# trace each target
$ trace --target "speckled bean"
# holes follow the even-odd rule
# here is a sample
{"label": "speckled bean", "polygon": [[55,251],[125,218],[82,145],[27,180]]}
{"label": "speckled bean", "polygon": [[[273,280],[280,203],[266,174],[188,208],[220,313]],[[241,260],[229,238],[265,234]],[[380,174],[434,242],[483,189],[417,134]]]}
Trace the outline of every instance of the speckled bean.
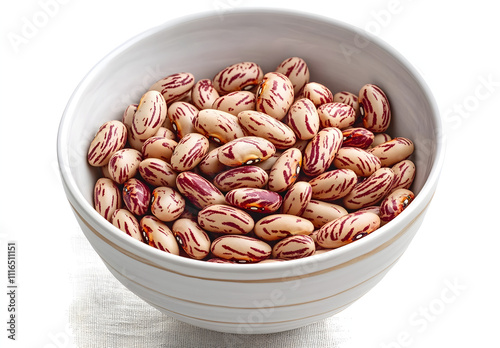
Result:
{"label": "speckled bean", "polygon": [[287,125],[264,113],[257,111],[247,110],[241,112],[237,115],[241,127],[246,135],[251,136],[258,136],[266,139],[275,145],[276,149],[286,149],[292,146],[296,141],[296,137],[294,131]]}
{"label": "speckled bean", "polygon": [[163,97],[158,91],[147,91],[141,98],[136,111],[133,116],[132,124],[130,129],[135,139],[145,140],[152,136],[154,136],[162,125],[167,115],[167,106]]}
{"label": "speckled bean", "polygon": [[310,76],[309,70],[307,65],[305,61],[301,58],[297,57],[290,57],[281,62],[275,70],[275,72],[281,73],[289,78],[292,83],[294,90],[294,94],[298,95],[302,88],[309,82]]}
{"label": "speckled bean", "polygon": [[199,110],[193,105],[187,102],[181,101],[177,101],[168,106],[167,115],[171,123],[173,129],[179,139],[186,135],[195,131],[194,125],[194,121],[198,114]]}
{"label": "speckled bean", "polygon": [[155,90],[160,92],[163,96],[166,103],[169,104],[182,99],[186,96],[190,94],[191,90],[194,85],[195,81],[194,77],[191,73],[185,72],[176,73],[163,78],[158,81],[151,86],[149,90]]}
{"label": "speckled bean", "polygon": [[271,254],[272,249],[270,245],[265,242],[255,238],[238,235],[225,235],[215,239],[212,243],[211,248],[211,252],[215,257],[241,263],[254,262],[261,261],[268,258]]}
{"label": "speckled bean", "polygon": [[389,141],[376,146],[369,150],[370,153],[376,156],[380,159],[382,166],[392,166],[397,163],[408,158],[412,154],[414,150],[414,145],[412,141],[406,138],[402,137],[397,137]]}
{"label": "speckled bean", "polygon": [[192,89],[191,94],[191,100],[194,106],[198,108],[199,110],[211,108],[215,100],[219,98],[219,94],[213,85],[212,80],[208,79],[201,79],[195,83]]}
{"label": "speckled bean", "polygon": [[278,120],[283,119],[287,113],[294,100],[294,90],[292,82],[283,74],[275,72],[270,72],[265,74],[256,94],[256,110],[265,113]]}
{"label": "speckled bean", "polygon": [[404,160],[397,163],[391,167],[395,175],[391,190],[402,189],[409,189],[412,184],[415,177],[416,171],[416,167],[414,163],[410,160]]}
{"label": "speckled bean", "polygon": [[320,121],[316,106],[314,104],[310,99],[304,98],[300,98],[293,103],[288,112],[286,121],[299,140],[308,140],[313,138],[318,133],[320,126]]}
{"label": "speckled bean", "polygon": [[306,175],[312,176],[316,176],[324,172],[329,168],[341,146],[343,137],[342,138],[342,133],[338,128],[332,127],[326,128],[319,131],[317,135],[312,138],[306,147],[303,156],[303,170]]}
{"label": "speckled bean", "polygon": [[377,133],[379,134],[374,134],[374,139],[372,143],[369,147],[370,148],[376,147],[377,146],[381,144],[389,141],[392,139],[390,135],[386,133]]}
{"label": "speckled bean", "polygon": [[357,184],[348,195],[343,198],[343,205],[348,209],[355,210],[370,206],[375,204],[388,194],[394,178],[394,172],[389,168],[384,167],[379,169],[363,181]]}
{"label": "speckled bean", "polygon": [[177,219],[172,226],[172,230],[178,243],[187,254],[190,257],[194,259],[200,260],[206,257],[210,252],[211,242],[207,234],[196,222],[189,219]]}
{"label": "speckled bean", "polygon": [[112,215],[116,209],[120,209],[122,206],[122,201],[120,189],[114,181],[108,178],[99,178],[96,182],[94,186],[94,194],[93,198],[94,202],[94,207],[97,212],[107,220],[111,222]]}
{"label": "speckled bean", "polygon": [[154,189],[152,193],[151,213],[160,220],[166,222],[173,221],[180,217],[183,212],[185,208],[185,200],[178,191],[170,187],[165,187],[161,186]]}
{"label": "speckled bean", "polygon": [[336,127],[342,130],[354,124],[356,120],[355,110],[350,106],[346,104],[337,102],[331,102],[320,105],[317,109],[318,117],[319,115],[320,124],[322,128],[331,127]]}
{"label": "speckled bean", "polygon": [[157,218],[151,215],[147,215],[142,217],[139,223],[141,229],[144,237],[147,243],[151,246],[155,248],[175,255],[179,255],[179,248],[176,240],[174,235],[170,229],[167,225]]}
{"label": "speckled bean", "polygon": [[320,228],[325,224],[329,222],[347,214],[347,210],[343,207],[339,205],[322,201],[311,199],[307,205],[304,211],[301,216],[311,221],[315,228]]}
{"label": "speckled bean", "polygon": [[269,190],[277,192],[282,192],[290,188],[296,181],[300,172],[302,161],[302,154],[298,148],[289,148],[283,152],[283,153],[273,165],[269,174],[268,186]]}
{"label": "speckled bean", "polygon": [[215,75],[212,81],[213,85],[220,95],[224,95],[236,91],[244,90],[249,91],[255,88],[263,80],[263,71],[258,64],[251,62],[239,62],[241,63],[236,63],[225,68]]}
{"label": "speckled bean", "polygon": [[359,239],[375,231],[380,225],[380,218],[375,214],[368,212],[353,212],[328,223],[323,226],[318,233],[317,238],[317,243],[324,248],[337,248],[343,246]]}
{"label": "speckled bean", "polygon": [[111,157],[107,165],[109,174],[112,180],[119,184],[122,184],[129,179],[135,176],[139,167],[139,165],[142,160],[142,156],[140,152],[134,149],[130,148],[125,148],[115,152]]}
{"label": "speckled bean", "polygon": [[346,196],[354,187],[357,183],[357,176],[355,172],[349,169],[335,169],[321,174],[309,181],[312,189],[312,198],[327,201],[332,201]]}
{"label": "speckled bean", "polygon": [[248,213],[235,207],[221,204],[216,204],[203,208],[198,214],[198,224],[204,229],[211,232],[227,234],[246,234],[252,231],[254,227],[254,221]]}
{"label": "speckled bean", "polygon": [[89,165],[99,167],[108,164],[111,157],[115,152],[121,149],[125,146],[127,139],[127,130],[125,126],[121,121],[113,120],[105,123],[99,128],[89,147],[87,157]]}
{"label": "speckled bean", "polygon": [[360,89],[358,97],[360,108],[360,112],[363,122],[363,126],[367,129],[375,133],[381,133],[386,131],[390,124],[391,118],[391,108],[387,97],[380,87],[373,84],[366,84]]}
{"label": "speckled bean", "polygon": [[174,170],[180,172],[190,170],[197,166],[200,161],[204,158],[207,153],[209,146],[209,142],[206,137],[198,133],[189,133],[183,137],[173,151],[170,162]]}
{"label": "speckled bean", "polygon": [[245,210],[266,213],[274,212],[278,210],[282,203],[282,198],[278,193],[264,189],[246,188],[233,189],[227,193],[225,198],[227,203],[231,205]]}
{"label": "speckled bean", "polygon": [[397,189],[391,193],[385,198],[381,201],[379,215],[382,222],[386,223],[392,220],[398,215],[414,200],[415,196],[413,192],[407,189]]}
{"label": "speckled bean", "polygon": [[136,215],[144,215],[148,211],[150,203],[151,197],[151,192],[148,186],[140,180],[135,178],[132,178],[123,183],[122,194],[123,200],[125,205],[130,212]]}
{"label": "speckled bean", "polygon": [[218,154],[219,150],[220,149],[216,148],[212,150],[202,159],[198,165],[199,171],[208,177],[212,177],[223,171],[227,170],[228,167],[220,162],[218,159]]}
{"label": "speckled bean", "polygon": [[205,109],[200,111],[194,121],[194,127],[196,131],[204,135],[218,144],[225,144],[231,141],[244,136],[244,134],[237,117],[227,112],[213,109]]}
{"label": "speckled bean", "polygon": [[317,108],[318,107],[323,104],[333,102],[333,95],[331,91],[327,87],[322,84],[315,82],[309,82],[304,86],[303,91],[303,97],[310,99],[314,104]]}
{"label": "speckled bean", "polygon": [[216,175],[213,181],[213,184],[222,191],[226,192],[233,189],[246,187],[251,188],[262,188],[268,183],[268,175],[266,171],[261,168],[256,166],[249,165],[247,166],[235,167],[220,173]]}
{"label": "speckled bean", "polygon": [[143,239],[138,220],[131,212],[126,209],[122,208],[120,209],[116,209],[112,215],[111,220],[112,224],[119,229],[138,241],[143,242]]}
{"label": "speckled bean", "polygon": [[364,128],[360,127],[353,128],[349,128],[342,131],[343,137],[343,142],[342,147],[355,147],[363,149],[368,149],[374,140],[374,134],[370,131]]}
{"label": "speckled bean", "polygon": [[176,181],[177,173],[170,164],[160,159],[156,158],[148,158],[140,162],[139,168],[139,172],[141,176],[145,181],[151,185],[156,186],[166,186],[176,188]]}
{"label": "speckled bean", "polygon": [[[155,135],[155,136],[162,137],[175,141],[177,138],[176,134],[171,130],[163,126],[159,128],[159,129]],[[169,119],[167,118],[166,118],[167,120]]]}
{"label": "speckled bean", "polygon": [[310,256],[314,254],[316,250],[314,240],[310,236],[306,235],[294,235],[283,239],[276,243],[272,249],[272,257],[277,259],[281,259],[290,260],[302,258]]}
{"label": "speckled bean", "polygon": [[205,178],[195,173],[186,170],[185,172],[179,173],[176,180],[177,187],[180,193],[194,205],[201,209],[214,204],[225,204],[225,198],[221,191]]}
{"label": "speckled bean", "polygon": [[333,162],[336,168],[341,169],[350,169],[354,171],[358,176],[365,177],[369,176],[381,167],[380,159],[366,150],[354,147],[343,147],[338,150],[338,152]]}
{"label": "speckled bean", "polygon": [[312,197],[312,189],[311,185],[307,182],[303,181],[299,181],[294,184],[287,192],[284,197],[281,208],[281,212],[284,214],[290,214],[298,216],[302,216],[304,212]]}
{"label": "speckled bean", "polygon": [[212,105],[212,108],[218,110],[227,112],[233,115],[237,116],[239,112],[246,110],[254,110],[256,105],[256,98],[255,94],[249,91],[236,91],[227,94],[216,99]]}
{"label": "speckled bean", "polygon": [[142,149],[142,154],[143,158],[157,158],[169,162],[176,147],[178,143],[174,140],[159,136],[154,136],[147,139],[144,143]]}
{"label": "speckled bean", "polygon": [[357,118],[359,117],[360,113],[359,107],[358,96],[353,93],[346,91],[341,91],[334,94],[333,98],[333,102],[338,102],[346,104],[350,106],[354,109],[356,117]]}
{"label": "speckled bean", "polygon": [[259,137],[251,136],[246,136],[231,141],[221,146],[218,152],[218,158],[220,162],[228,166],[233,167],[239,166],[244,164],[248,165],[257,163],[265,160],[272,156],[276,151],[275,146],[267,140]]}
{"label": "speckled bean", "polygon": [[254,232],[256,237],[266,241],[272,241],[279,240],[292,235],[308,235],[313,232],[314,226],[310,221],[302,217],[288,214],[271,214],[259,220],[255,223]]}

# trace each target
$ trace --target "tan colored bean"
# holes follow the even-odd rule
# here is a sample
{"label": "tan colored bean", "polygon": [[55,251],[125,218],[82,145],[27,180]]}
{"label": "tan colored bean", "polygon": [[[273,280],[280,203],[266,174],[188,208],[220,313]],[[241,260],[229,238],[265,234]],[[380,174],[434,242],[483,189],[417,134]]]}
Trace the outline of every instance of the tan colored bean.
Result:
{"label": "tan colored bean", "polygon": [[312,176],[316,176],[324,172],[329,168],[341,146],[343,138],[342,133],[338,128],[332,127],[326,128],[319,131],[317,135],[312,138],[308,144],[303,154],[303,170],[306,175]]}
{"label": "tan colored bean", "polygon": [[358,97],[360,107],[360,111],[363,122],[363,126],[367,129],[375,133],[382,133],[386,131],[390,124],[391,118],[391,108],[387,97],[380,87],[373,84],[366,84],[360,89]]}
{"label": "tan colored bean", "polygon": [[317,108],[318,107],[323,104],[333,102],[333,95],[331,91],[327,87],[322,84],[315,82],[309,82],[304,86],[303,93],[303,97],[310,99],[314,104]]}
{"label": "tan colored bean", "polygon": [[216,99],[213,104],[211,108],[229,113],[235,116],[242,111],[247,110],[255,110],[256,102],[256,98],[255,94],[249,91],[236,91],[227,94]]}
{"label": "tan colored bean", "polygon": [[258,111],[249,110],[238,113],[238,119],[242,129],[246,135],[262,137],[274,144],[277,149],[286,149],[290,147],[295,143],[296,139],[295,133],[293,131],[289,126],[266,114]]}
{"label": "tan colored bean", "polygon": [[139,225],[139,223],[134,215],[126,209],[122,208],[123,209],[116,209],[112,215],[111,220],[112,224],[119,229],[138,241],[143,242],[143,240]]}
{"label": "tan colored bean", "polygon": [[156,133],[162,125],[167,115],[167,107],[164,97],[157,91],[147,91],[141,98],[136,111],[133,116],[131,128],[131,132],[136,139],[145,140],[156,134]]}
{"label": "tan colored bean", "polygon": [[173,129],[179,139],[188,134],[195,132],[194,121],[198,114],[199,110],[193,105],[187,102],[181,101],[177,101],[168,106],[167,115],[171,123]]}
{"label": "tan colored bean", "polygon": [[272,156],[276,151],[275,146],[267,140],[259,137],[251,136],[246,136],[231,141],[221,146],[218,152],[218,158],[220,162],[228,166],[233,167],[239,166],[244,164],[248,165],[257,163],[265,160]]}
{"label": "tan colored bean", "polygon": [[213,85],[212,81],[209,79],[201,79],[195,83],[192,89],[191,94],[191,98],[193,105],[199,109],[199,110],[212,108],[214,101],[219,98],[219,94]]}
{"label": "tan colored bean", "polygon": [[166,186],[174,188],[176,187],[176,182],[177,172],[174,171],[172,165],[160,159],[156,158],[148,158],[141,161],[138,169],[141,176],[144,180],[151,185],[156,186]]}
{"label": "tan colored bean", "polygon": [[320,119],[315,105],[310,99],[304,98],[300,98],[293,103],[288,112],[286,121],[299,140],[308,140],[313,138],[318,133],[320,126]]}
{"label": "tan colored bean", "polygon": [[358,96],[350,92],[346,91],[342,91],[335,94],[334,94],[333,98],[333,102],[338,102],[346,104],[350,106],[354,109],[356,117],[357,119],[360,115]]}
{"label": "tan colored bean", "polygon": [[129,148],[125,148],[115,152],[111,157],[107,165],[109,174],[113,181],[119,184],[122,184],[129,179],[135,176],[139,167],[139,165],[142,160],[142,156],[140,152],[134,149]]}
{"label": "tan colored bean", "polygon": [[231,141],[244,136],[244,133],[238,121],[237,117],[227,112],[213,109],[205,109],[200,111],[194,121],[194,127],[196,131],[204,135],[218,144],[225,144]]}
{"label": "tan colored bean", "polygon": [[293,236],[287,237],[281,240],[276,244],[274,246],[272,250],[272,256],[273,258],[289,260],[297,259],[307,257],[312,255],[316,252],[315,246],[315,242],[310,236],[306,235],[295,235]]}
{"label": "tan colored bean", "polygon": [[249,91],[255,89],[255,87],[259,85],[263,78],[263,72],[258,64],[251,62],[241,62],[228,66],[216,74],[213,79],[213,85],[220,95],[224,95],[236,91],[244,90]]}
{"label": "tan colored bean", "polygon": [[214,177],[213,184],[222,191],[226,192],[233,189],[246,187],[251,188],[262,188],[268,183],[268,173],[263,169],[256,166],[249,165],[247,166],[236,167],[222,172]]}
{"label": "tan colored bean", "polygon": [[394,172],[389,168],[384,167],[379,169],[363,181],[357,184],[348,195],[343,198],[343,205],[348,209],[355,210],[370,206],[375,204],[388,194],[394,178]]}
{"label": "tan colored bean", "polygon": [[156,158],[161,159],[167,162],[170,162],[173,153],[178,143],[174,140],[159,136],[154,136],[147,139],[144,143],[142,149],[142,154],[143,158]]}
{"label": "tan colored bean", "polygon": [[308,220],[298,216],[287,214],[271,214],[259,220],[255,223],[254,232],[257,237],[266,241],[272,241],[279,240],[292,235],[308,235],[313,232],[314,228],[313,224]]}
{"label": "tan colored bean", "polygon": [[219,204],[204,207],[198,214],[198,224],[204,229],[211,232],[227,234],[246,234],[252,231],[254,227],[254,221],[248,213],[235,207]]}
{"label": "tan colored bean", "polygon": [[207,176],[212,177],[226,170],[229,168],[218,160],[218,155],[219,149],[215,148],[208,153],[200,162],[198,165],[200,172]]}
{"label": "tan colored bean", "polygon": [[174,235],[168,226],[164,223],[155,217],[151,215],[147,215],[142,217],[139,223],[142,233],[146,240],[149,245],[155,248],[175,255],[179,255],[179,248],[176,240]]}
{"label": "tan colored bean", "polygon": [[166,103],[169,104],[182,99],[189,95],[193,86],[195,82],[194,76],[190,73],[184,72],[173,74],[161,79],[155,83],[149,89],[158,91],[162,94],[164,98]]}
{"label": "tan colored bean", "polygon": [[302,153],[297,148],[286,149],[273,165],[269,174],[268,186],[269,190],[277,192],[282,192],[287,190],[294,184],[298,177],[302,163]]}
{"label": "tan colored bean", "polygon": [[356,117],[354,109],[350,106],[346,104],[335,102],[331,102],[320,105],[317,109],[318,117],[319,115],[320,124],[322,128],[331,127],[336,127],[342,130],[353,125],[356,121]]}
{"label": "tan colored bean", "polygon": [[275,72],[281,73],[288,77],[292,83],[294,90],[294,94],[298,95],[302,88],[309,82],[310,76],[309,70],[306,63],[302,58],[296,57],[290,57],[281,62],[275,70]]}
{"label": "tan colored bean", "polygon": [[322,201],[311,199],[307,205],[304,211],[301,216],[311,221],[315,228],[320,228],[325,224],[329,222],[347,214],[347,210],[343,207],[339,205]]}
{"label": "tan colored bean", "polygon": [[[163,126],[162,126],[155,135],[155,136],[162,137],[175,141],[177,138],[176,134],[171,130]],[[165,119],[168,120],[168,118]]]}
{"label": "tan colored bean", "polygon": [[372,143],[369,147],[370,148],[376,147],[376,146],[389,141],[392,139],[390,135],[386,133],[379,133],[374,135],[374,139]]}
{"label": "tan colored bean", "polygon": [[349,169],[336,169],[321,174],[310,181],[309,181],[312,191],[312,198],[327,201],[332,201],[346,196],[354,187],[357,183],[357,176],[355,172]]}
{"label": "tan colored bean", "polygon": [[113,120],[105,123],[100,127],[90,145],[87,156],[88,162],[91,166],[101,167],[102,166],[107,165],[112,155],[117,151],[121,149],[125,146],[127,139],[127,130],[124,124],[119,121]]}
{"label": "tan colored bean", "polygon": [[414,200],[415,196],[413,192],[409,190],[405,189],[397,189],[391,193],[385,198],[381,202],[379,215],[381,220],[386,223],[392,220],[397,216],[405,209],[407,208],[410,203]]}
{"label": "tan colored bean", "polygon": [[241,263],[252,262],[258,262],[268,258],[271,254],[272,249],[270,245],[265,242],[255,238],[238,235],[225,235],[220,237],[219,237],[212,242],[211,251],[215,257],[227,260],[234,261]]}
{"label": "tan colored bean", "polygon": [[174,170],[180,172],[190,170],[197,166],[200,161],[204,158],[207,153],[209,145],[208,139],[204,136],[198,133],[189,133],[183,137],[173,151],[170,162]]}
{"label": "tan colored bean", "polygon": [[414,145],[412,141],[406,138],[402,137],[397,137],[389,141],[376,146],[369,150],[370,153],[376,156],[380,159],[382,166],[392,166],[397,163],[408,158],[412,154],[414,150]]}
{"label": "tan colored bean", "polygon": [[174,222],[172,229],[173,233],[179,244],[189,257],[199,260],[204,259],[210,252],[211,242],[207,234],[196,222],[189,219],[179,219]]}
{"label": "tan colored bean", "polygon": [[256,94],[256,110],[265,113],[278,120],[283,119],[287,113],[294,100],[294,90],[292,82],[283,74],[275,72],[270,72],[265,74],[263,79]]}
{"label": "tan colored bean", "polygon": [[278,210],[282,203],[282,198],[278,193],[264,189],[248,188],[241,188],[232,190],[227,193],[225,198],[227,203],[231,205],[245,210],[266,213],[274,212]]}
{"label": "tan colored bean", "polygon": [[312,187],[308,182],[302,181],[297,182],[288,190],[283,199],[283,202],[281,208],[281,212],[284,214],[289,214],[298,216],[302,216],[306,209],[311,199],[312,195]]}
{"label": "tan colored bean", "polygon": [[208,180],[197,174],[186,170],[185,172],[179,173],[176,180],[177,187],[180,193],[194,205],[201,209],[214,204],[225,204],[225,198],[221,191]]}
{"label": "tan colored bean", "polygon": [[375,214],[368,212],[353,212],[328,223],[323,226],[318,233],[317,238],[317,243],[324,248],[337,248],[358,240],[376,230],[380,225],[380,218]]}
{"label": "tan colored bean", "polygon": [[395,175],[391,190],[393,191],[397,189],[409,189],[412,184],[415,177],[416,172],[416,168],[414,163],[410,160],[404,160],[397,163],[391,167]]}
{"label": "tan colored bean", "polygon": [[343,147],[338,150],[338,152],[333,162],[336,168],[341,169],[349,169],[355,172],[357,176],[365,177],[369,176],[381,167],[381,163],[378,157],[365,150],[359,148],[353,147]]}
{"label": "tan colored bean", "polygon": [[151,211],[153,215],[162,221],[168,222],[173,221],[180,217],[183,212],[185,208],[185,201],[181,194],[174,189],[170,187],[156,187],[152,193]]}
{"label": "tan colored bean", "polygon": [[120,190],[117,185],[114,181],[108,178],[99,178],[94,186],[94,207],[97,212],[107,220],[111,222],[111,217],[115,210],[122,208],[122,201],[121,194]]}

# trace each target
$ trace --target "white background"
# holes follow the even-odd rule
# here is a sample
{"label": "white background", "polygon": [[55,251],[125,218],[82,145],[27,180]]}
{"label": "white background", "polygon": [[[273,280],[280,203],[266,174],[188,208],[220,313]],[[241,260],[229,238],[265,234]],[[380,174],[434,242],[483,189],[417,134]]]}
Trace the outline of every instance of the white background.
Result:
{"label": "white background", "polygon": [[[421,73],[434,94],[442,114],[447,144],[447,154],[439,186],[422,227],[407,251],[385,278],[369,293],[346,310],[329,320],[335,330],[317,340],[328,339],[327,347],[498,347],[500,296],[499,276],[500,252],[498,161],[500,74],[499,23],[497,11],[485,0],[470,2],[441,2],[428,0],[322,1],[277,1],[217,0],[172,2],[146,0],[142,2],[54,0],[25,0],[3,4],[0,14],[1,32],[0,41],[1,125],[0,142],[0,347],[76,347],[75,332],[82,338],[73,308],[83,270],[95,269],[100,278],[94,286],[99,292],[99,282],[113,282],[111,275],[101,267],[92,250],[81,251],[85,241],[66,201],[57,172],[56,139],[59,120],[70,95],[80,80],[104,55],[129,38],[170,19],[201,11],[224,12],[251,7],[281,7],[325,15],[355,25],[380,37],[403,54]],[[7,340],[7,241],[16,241],[18,248],[17,341]],[[92,347],[93,337],[106,334],[106,327],[88,334],[88,347]],[[314,336],[314,330],[305,328],[289,335]],[[258,342],[257,338],[245,338],[243,345]],[[269,342],[284,336],[272,335],[265,338]],[[209,337],[207,346],[218,346]],[[166,340],[161,347],[171,347]],[[181,325],[180,330],[193,330]]]}

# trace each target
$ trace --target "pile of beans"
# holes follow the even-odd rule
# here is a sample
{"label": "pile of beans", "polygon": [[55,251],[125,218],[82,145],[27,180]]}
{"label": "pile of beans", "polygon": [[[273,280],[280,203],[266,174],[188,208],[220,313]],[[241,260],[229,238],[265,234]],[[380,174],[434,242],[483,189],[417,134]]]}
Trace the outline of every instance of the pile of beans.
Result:
{"label": "pile of beans", "polygon": [[409,189],[415,176],[415,164],[409,159],[415,147],[410,139],[386,134],[391,120],[391,110],[388,98],[379,86],[372,84],[363,85],[357,94],[347,91],[332,92],[328,87],[311,80],[305,60],[293,56],[280,63],[275,71],[264,74],[260,66],[252,62],[240,62],[224,68],[211,79],[196,80],[192,74],[184,72],[171,75],[159,80],[143,95],[138,104],[128,105],[121,120],[108,121],[100,127],[90,145],[87,158],[90,165],[101,169],[102,176],[95,184],[94,207],[103,217],[133,238],[169,253],[211,262],[232,263],[273,262],[301,258],[335,249],[368,235],[403,211],[415,197]]}

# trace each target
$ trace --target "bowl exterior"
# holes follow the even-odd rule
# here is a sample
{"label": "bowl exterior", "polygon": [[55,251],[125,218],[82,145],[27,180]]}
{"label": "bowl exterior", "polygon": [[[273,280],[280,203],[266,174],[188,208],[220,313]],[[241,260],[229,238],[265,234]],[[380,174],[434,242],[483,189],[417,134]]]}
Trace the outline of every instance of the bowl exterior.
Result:
{"label": "bowl exterior", "polygon": [[[420,78],[403,58],[379,41],[356,29],[328,19],[281,11],[234,11],[221,18],[214,14],[194,16],[155,28],[129,41],[106,57],[88,74],[74,92],[61,121],[58,139],[58,158],[65,192],[83,232],[112,274],[125,286],[154,307],[180,320],[203,328],[232,333],[271,333],[300,327],[335,314],[346,308],[377,284],[403,254],[420,226],[435,190],[442,160],[441,127],[432,97]],[[323,83],[335,91],[356,91],[367,82],[380,85],[390,97],[394,118],[390,132],[413,139],[416,149],[413,157],[418,169],[414,185],[417,196],[413,203],[396,219],[376,232],[352,244],[331,252],[304,259],[264,265],[235,265],[213,264],[170,255],[133,240],[111,225],[92,209],[92,190],[99,173],[86,164],[86,150],[98,127],[106,121],[119,118],[127,105],[134,103],[156,80],[173,73],[190,70],[197,79],[213,77],[221,68],[240,61],[254,61],[261,65],[264,71],[273,71],[283,59],[297,55],[305,59],[311,71],[311,80]]]}

